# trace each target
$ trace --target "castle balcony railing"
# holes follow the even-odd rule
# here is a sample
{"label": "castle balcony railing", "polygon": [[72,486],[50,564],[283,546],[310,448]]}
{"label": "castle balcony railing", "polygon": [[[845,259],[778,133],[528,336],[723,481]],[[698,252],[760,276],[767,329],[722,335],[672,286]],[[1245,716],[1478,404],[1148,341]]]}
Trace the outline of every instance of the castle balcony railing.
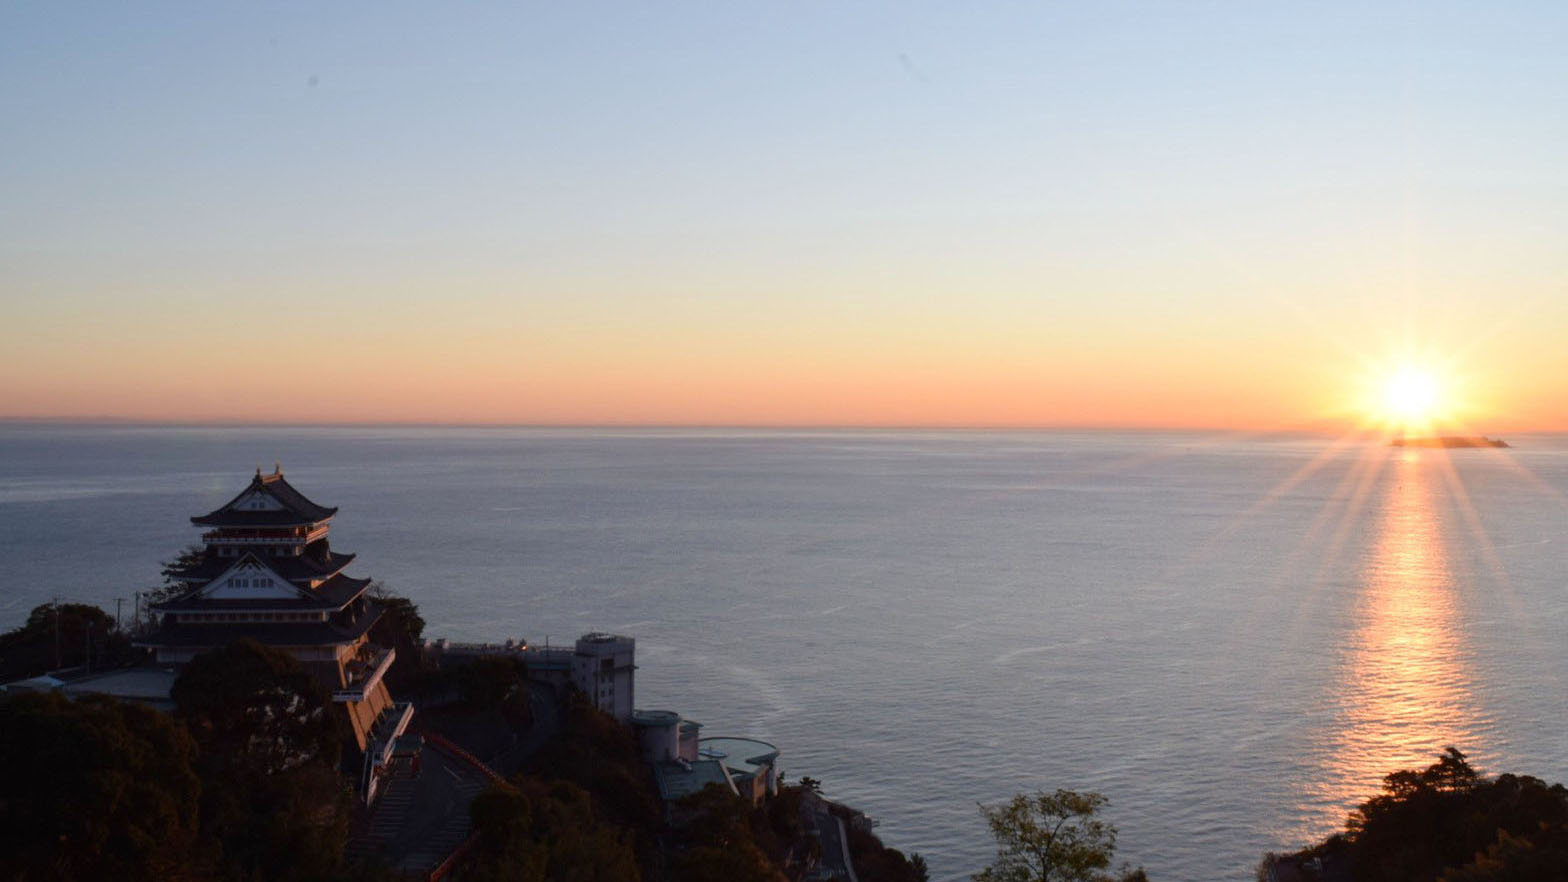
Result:
{"label": "castle balcony railing", "polygon": [[307,543],[329,535],[329,529],[324,526],[307,533],[303,530],[257,530],[223,529],[204,532],[201,537],[203,543],[230,544],[258,544]]}
{"label": "castle balcony railing", "polygon": [[224,537],[204,540],[208,544],[231,546],[272,546],[283,545],[300,546],[306,544],[306,540],[301,537],[260,538],[254,537]]}
{"label": "castle balcony railing", "polygon": [[351,680],[345,687],[333,691],[331,695],[332,700],[337,703],[362,702],[381,680],[395,658],[395,648],[378,648],[373,656],[366,660],[352,660],[345,665],[345,672]]}

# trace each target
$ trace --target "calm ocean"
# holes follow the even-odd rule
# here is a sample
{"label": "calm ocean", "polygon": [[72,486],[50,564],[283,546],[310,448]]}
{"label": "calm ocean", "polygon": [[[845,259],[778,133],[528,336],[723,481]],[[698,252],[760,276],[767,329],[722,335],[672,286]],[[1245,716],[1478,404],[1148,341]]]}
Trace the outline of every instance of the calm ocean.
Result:
{"label": "calm ocean", "polygon": [[198,537],[186,519],[227,501],[257,467],[281,460],[291,482],[322,504],[339,506],[333,547],[361,555],[349,572],[378,579],[421,604],[431,637],[567,641],[592,628],[638,638],[638,705],[674,709],[705,724],[704,734],[752,735],[778,744],[786,775],[822,778],[828,791],[875,816],[889,845],[926,854],[938,880],[964,879],[992,850],[975,805],[1032,788],[1096,789],[1108,795],[1123,857],[1164,882],[1249,879],[1261,854],[1327,834],[1391,769],[1425,764],[1446,744],[1460,745],[1482,768],[1568,778],[1568,541],[1568,438],[1522,437],[1514,450],[1400,450],[1319,439],[1127,433],[651,431],[67,427],[0,423],[0,626],[11,628],[51,596],[106,606],[158,581],[158,563]]}

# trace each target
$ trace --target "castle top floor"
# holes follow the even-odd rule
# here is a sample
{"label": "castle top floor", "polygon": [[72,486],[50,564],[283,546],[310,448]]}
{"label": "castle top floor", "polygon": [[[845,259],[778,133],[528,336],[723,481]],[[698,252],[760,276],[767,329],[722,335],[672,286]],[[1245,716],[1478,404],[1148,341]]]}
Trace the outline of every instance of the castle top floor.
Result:
{"label": "castle top floor", "polygon": [[308,545],[326,537],[337,509],[316,504],[288,483],[279,465],[272,474],[265,474],[258,468],[250,484],[232,499],[212,512],[190,518],[193,524],[209,528],[201,537],[209,549],[227,549],[231,556],[243,547],[278,546],[276,553],[299,554]]}

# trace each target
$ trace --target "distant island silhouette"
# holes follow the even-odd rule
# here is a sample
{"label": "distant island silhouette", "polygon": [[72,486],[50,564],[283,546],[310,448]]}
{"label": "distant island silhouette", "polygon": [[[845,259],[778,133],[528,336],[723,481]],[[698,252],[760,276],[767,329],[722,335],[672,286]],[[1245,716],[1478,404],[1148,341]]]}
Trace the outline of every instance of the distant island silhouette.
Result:
{"label": "distant island silhouette", "polygon": [[1443,437],[1397,438],[1390,441],[1390,446],[1401,447],[1450,448],[1471,448],[1480,447],[1507,448],[1511,446],[1501,438],[1490,438],[1483,436],[1441,436]]}

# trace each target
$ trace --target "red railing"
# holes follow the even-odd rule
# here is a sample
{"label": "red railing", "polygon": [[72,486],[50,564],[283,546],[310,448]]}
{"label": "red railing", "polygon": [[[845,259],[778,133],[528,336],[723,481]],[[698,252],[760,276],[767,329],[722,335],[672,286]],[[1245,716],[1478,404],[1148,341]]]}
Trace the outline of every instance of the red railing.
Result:
{"label": "red railing", "polygon": [[[424,733],[425,743],[435,747],[473,766],[493,782],[507,788],[513,787],[501,775],[470,752],[444,737],[433,733]],[[438,882],[449,873],[475,848],[480,837],[479,832],[475,831],[429,874],[426,882]]]}
{"label": "red railing", "polygon": [[510,786],[502,776],[482,761],[465,749],[442,736],[432,733],[424,733],[425,742],[434,746],[453,756],[470,764],[492,781],[506,786]]}
{"label": "red railing", "polygon": [[438,882],[449,873],[475,848],[480,837],[477,832],[472,832],[442,863],[432,870],[427,878],[427,882]]}

